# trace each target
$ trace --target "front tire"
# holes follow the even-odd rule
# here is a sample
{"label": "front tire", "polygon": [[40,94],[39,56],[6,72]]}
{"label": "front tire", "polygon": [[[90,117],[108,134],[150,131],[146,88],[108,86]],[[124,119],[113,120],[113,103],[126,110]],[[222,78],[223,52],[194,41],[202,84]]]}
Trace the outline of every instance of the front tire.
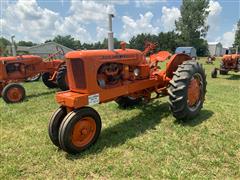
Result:
{"label": "front tire", "polygon": [[101,119],[98,113],[93,109],[89,107],[86,107],[79,109],[71,112],[65,117],[60,126],[59,131],[59,135],[58,140],[59,138],[60,147],[65,151],[71,154],[74,154],[79,153],[83,151],[88,148],[96,142],[100,134],[102,124],[101,123]]}
{"label": "front tire", "polygon": [[26,93],[24,87],[21,85],[16,83],[12,83],[7,85],[3,88],[2,92],[2,96],[3,100],[7,103],[17,103],[23,101],[23,100],[25,97]]}
{"label": "front tire", "polygon": [[195,61],[184,61],[183,64],[179,66],[177,70],[174,74],[173,79],[170,81],[168,91],[170,104],[170,108],[172,112],[174,117],[181,120],[186,121],[196,116],[202,108],[203,103],[205,98],[206,90],[206,76],[204,70],[201,65]]}
{"label": "front tire", "polygon": [[67,114],[66,108],[65,107],[61,107],[57,109],[52,116],[49,122],[48,129],[48,131],[49,137],[52,142],[55,146],[60,147],[58,136],[59,132],[59,128],[64,118]]}
{"label": "front tire", "polygon": [[211,76],[213,78],[217,78],[217,70],[216,67],[213,71],[212,69]]}

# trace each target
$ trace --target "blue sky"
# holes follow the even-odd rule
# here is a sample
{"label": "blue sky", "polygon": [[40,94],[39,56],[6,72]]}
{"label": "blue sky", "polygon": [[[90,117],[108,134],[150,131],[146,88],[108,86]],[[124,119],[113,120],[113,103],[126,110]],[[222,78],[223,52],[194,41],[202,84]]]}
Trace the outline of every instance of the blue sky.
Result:
{"label": "blue sky", "polygon": [[[162,31],[167,31],[175,29],[174,22],[180,15],[180,8],[182,1],[178,0],[124,0],[106,1],[100,0],[96,1],[90,0],[67,0],[16,0],[12,1],[8,0],[1,0],[1,16],[0,20],[1,26],[1,35],[9,39],[12,34],[15,34],[17,40],[29,40],[40,43],[52,38],[58,34],[65,35],[69,34],[83,42],[93,42],[101,40],[107,36],[107,22],[106,13],[113,12],[116,16],[113,23],[115,36],[119,39],[127,41],[134,35],[144,32],[156,34]],[[237,21],[240,17],[240,0],[210,0],[210,14],[207,21],[210,27],[207,40],[211,42],[216,41],[220,41],[226,46],[231,46],[234,36]]]}

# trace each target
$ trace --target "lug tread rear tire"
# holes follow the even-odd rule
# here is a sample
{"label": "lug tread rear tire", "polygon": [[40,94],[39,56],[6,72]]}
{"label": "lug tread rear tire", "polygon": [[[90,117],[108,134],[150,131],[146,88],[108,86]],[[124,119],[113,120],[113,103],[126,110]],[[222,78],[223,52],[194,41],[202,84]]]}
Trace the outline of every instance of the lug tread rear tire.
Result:
{"label": "lug tread rear tire", "polygon": [[[207,84],[206,80],[206,76],[204,70],[200,64],[198,62],[190,60],[191,61],[187,61],[183,62],[183,64],[179,66],[173,77],[173,79],[169,82],[168,95],[169,93],[170,108],[173,114],[173,115],[176,119],[180,119],[186,121],[192,118],[197,114],[198,114],[201,109],[203,104],[206,91],[206,84]],[[188,98],[188,86],[192,77],[195,73],[197,73],[201,75],[202,79],[202,99],[200,104],[197,109],[194,112],[189,109],[187,100]]]}
{"label": "lug tread rear tire", "polygon": [[65,79],[67,75],[67,70],[66,66],[62,66],[64,67],[61,67],[58,71],[57,75],[56,80],[57,83],[59,88],[63,91],[69,90],[68,84],[67,83]]}
{"label": "lug tread rear tire", "polygon": [[42,80],[46,87],[47,86],[49,88],[57,88],[57,84],[54,82],[49,80],[50,76],[51,76],[49,72],[46,72],[42,74]]}

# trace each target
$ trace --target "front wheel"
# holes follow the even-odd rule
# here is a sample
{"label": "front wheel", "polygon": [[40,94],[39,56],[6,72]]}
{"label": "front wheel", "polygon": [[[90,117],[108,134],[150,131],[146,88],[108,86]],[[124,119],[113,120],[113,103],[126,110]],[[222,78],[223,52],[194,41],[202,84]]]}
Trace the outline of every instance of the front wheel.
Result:
{"label": "front wheel", "polygon": [[25,91],[24,87],[19,84],[15,83],[12,83],[7,85],[3,88],[2,93],[3,100],[7,103],[17,103],[23,101],[23,100],[25,97]]}
{"label": "front wheel", "polygon": [[183,62],[183,64],[179,66],[177,70],[174,74],[173,78],[170,82],[168,90],[169,97],[170,103],[170,108],[175,118],[180,119],[186,121],[196,116],[202,108],[203,103],[205,98],[206,90],[206,76],[204,70],[201,65],[195,61],[185,61],[187,62]]}
{"label": "front wheel", "polygon": [[79,109],[71,112],[66,116],[60,126],[59,131],[59,135],[58,140],[59,138],[60,147],[65,151],[71,154],[75,154],[85,150],[86,149],[96,142],[100,134],[101,128],[101,119],[98,113],[93,109],[89,107],[86,107]]}
{"label": "front wheel", "polygon": [[212,78],[217,78],[217,69],[216,68],[212,70],[211,75]]}
{"label": "front wheel", "polygon": [[49,137],[52,142],[55,146],[60,147],[58,137],[59,132],[59,128],[64,118],[67,114],[66,108],[65,107],[61,107],[57,109],[52,116],[49,122],[48,129],[48,131]]}

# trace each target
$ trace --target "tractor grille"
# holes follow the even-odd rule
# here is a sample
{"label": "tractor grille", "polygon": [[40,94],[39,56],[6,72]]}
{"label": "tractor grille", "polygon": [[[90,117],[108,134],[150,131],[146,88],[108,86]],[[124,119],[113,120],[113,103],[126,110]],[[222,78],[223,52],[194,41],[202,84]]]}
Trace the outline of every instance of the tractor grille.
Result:
{"label": "tractor grille", "polygon": [[84,68],[84,64],[82,60],[80,59],[71,59],[70,62],[72,71],[71,73],[73,74],[71,74],[74,80],[74,83],[73,83],[76,88],[81,89],[85,89],[86,87],[86,81]]}

